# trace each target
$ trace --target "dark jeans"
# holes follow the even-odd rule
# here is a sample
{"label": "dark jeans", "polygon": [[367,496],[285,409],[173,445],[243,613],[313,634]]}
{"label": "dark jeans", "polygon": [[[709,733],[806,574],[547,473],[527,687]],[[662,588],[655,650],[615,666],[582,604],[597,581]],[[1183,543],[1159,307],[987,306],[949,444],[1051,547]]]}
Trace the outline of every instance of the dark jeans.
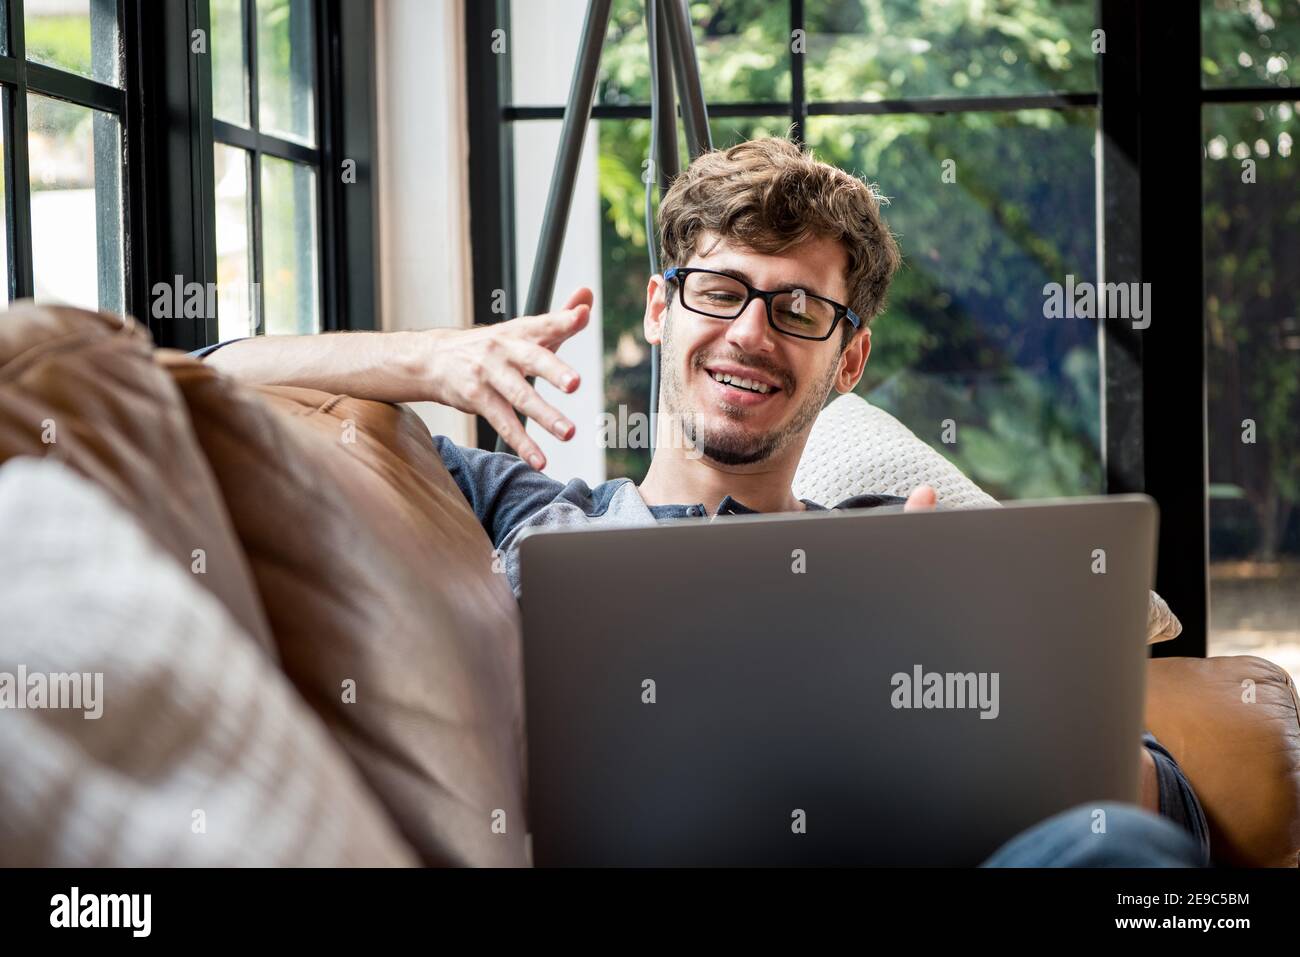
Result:
{"label": "dark jeans", "polygon": [[988,867],[1200,867],[1200,847],[1189,834],[1169,820],[1133,805],[1118,803],[1085,804],[1064,811],[1020,833],[997,850],[981,866]]}

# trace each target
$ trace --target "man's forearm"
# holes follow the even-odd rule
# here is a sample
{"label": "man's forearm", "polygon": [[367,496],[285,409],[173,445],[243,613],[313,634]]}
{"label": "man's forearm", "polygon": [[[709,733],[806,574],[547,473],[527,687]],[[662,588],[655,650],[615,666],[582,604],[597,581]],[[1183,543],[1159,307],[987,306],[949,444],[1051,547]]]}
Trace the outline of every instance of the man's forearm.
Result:
{"label": "man's forearm", "polygon": [[205,360],[225,373],[250,384],[298,386],[367,399],[397,403],[431,401],[485,418],[519,455],[539,470],[545,467],[545,455],[520,422],[518,411],[565,442],[573,436],[576,427],[538,393],[531,379],[544,380],[562,392],[573,392],[580,384],[580,376],[555,355],[556,348],[587,326],[593,295],[588,288],[577,289],[563,310],[465,329],[445,328],[415,331],[340,333],[310,336],[258,337],[231,342],[206,355]]}
{"label": "man's forearm", "polygon": [[241,381],[256,384],[298,386],[389,402],[419,401],[433,398],[426,357],[429,348],[438,346],[438,330],[419,332],[344,332],[305,336],[259,336],[232,342],[213,352],[205,361]]}

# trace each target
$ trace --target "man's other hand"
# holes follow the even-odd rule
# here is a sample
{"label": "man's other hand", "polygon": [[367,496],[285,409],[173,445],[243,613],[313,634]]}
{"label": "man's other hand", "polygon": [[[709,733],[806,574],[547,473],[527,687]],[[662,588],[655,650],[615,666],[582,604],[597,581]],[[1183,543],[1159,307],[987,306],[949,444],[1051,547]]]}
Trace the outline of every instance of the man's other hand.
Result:
{"label": "man's other hand", "polygon": [[936,491],[930,485],[920,485],[909,495],[904,506],[904,512],[927,510],[935,507],[937,499]]}

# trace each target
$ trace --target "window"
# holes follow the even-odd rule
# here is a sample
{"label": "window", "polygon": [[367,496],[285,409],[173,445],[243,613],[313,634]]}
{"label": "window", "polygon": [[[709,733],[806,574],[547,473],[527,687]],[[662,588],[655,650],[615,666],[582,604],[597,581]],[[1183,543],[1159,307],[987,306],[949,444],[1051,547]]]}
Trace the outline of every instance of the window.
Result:
{"label": "window", "polygon": [[1258,654],[1300,676],[1300,280],[1295,267],[1300,260],[1300,173],[1295,146],[1300,134],[1300,2],[1244,3],[1204,0],[1202,76],[1206,99],[1202,109],[1210,547],[1210,652],[1214,654]]}
{"label": "window", "polygon": [[4,203],[3,264],[9,300],[27,297],[119,312],[128,307],[124,175],[123,127],[128,101],[123,87],[122,10],[117,0],[11,0],[3,6],[4,29],[0,33],[0,82],[3,86]]}
{"label": "window", "polygon": [[162,346],[189,349],[239,335],[376,327],[378,319],[376,268],[374,9],[370,0],[0,0],[0,144],[3,148],[0,264],[9,300],[28,297],[136,315]]}
{"label": "window", "polygon": [[[694,0],[691,14],[715,147],[763,132],[794,135],[823,158],[878,184],[907,261],[874,328],[873,353],[860,389],[999,498],[1145,491],[1161,508],[1157,587],[1184,622],[1183,637],[1154,651],[1156,655],[1255,650],[1300,670],[1300,491],[1294,479],[1300,468],[1300,296],[1289,266],[1299,261],[1294,148],[1300,104],[1300,0],[1203,0],[1195,4],[1134,4],[1129,0],[1031,0],[1007,4],[949,4],[939,17],[927,5],[839,0]],[[471,191],[475,210],[501,207],[500,217],[477,216],[472,224],[478,321],[500,321],[498,287],[514,315],[525,288],[586,2],[498,0],[466,8],[471,124]],[[648,152],[649,82],[643,4],[614,0],[593,113],[589,185],[599,203],[599,217],[571,216],[561,269],[597,285],[597,357],[583,377],[604,383],[602,413],[648,411],[649,354],[640,333],[647,269],[640,175]],[[1145,313],[1062,320],[1047,316],[1046,290],[1065,284],[1123,284],[1143,297]],[[555,467],[591,480],[644,473],[648,449],[600,449],[575,467],[546,449]],[[956,442],[941,438],[944,419],[957,421]],[[547,22],[569,25],[538,43]],[[494,36],[507,41],[494,57],[484,53]]]}
{"label": "window", "polygon": [[[940,20],[902,4],[878,6],[851,0],[714,0],[689,5],[715,147],[760,135],[795,134],[823,159],[876,181],[890,202],[886,213],[909,261],[892,288],[890,309],[874,323],[873,355],[858,391],[895,415],[992,493],[1005,498],[1097,493],[1104,489],[1098,329],[1094,319],[1043,322],[1043,286],[1051,282],[1095,282],[1098,247],[1096,206],[1097,70],[1090,36],[1095,24],[1091,0],[1039,5],[1033,16],[1008,18],[996,9],[957,5]],[[571,217],[556,300],[577,282],[598,283],[600,361],[584,378],[605,381],[602,412],[618,422],[649,411],[650,352],[641,335],[647,269],[641,176],[649,143],[649,75],[643,2],[615,0],[602,57],[591,136],[599,142],[590,175],[600,203],[599,223]],[[511,289],[526,288],[585,5],[579,0],[499,3],[493,24],[529,41],[507,44],[499,94],[513,153],[513,236],[504,238],[515,268]],[[611,448],[580,457],[536,432],[557,472],[574,468],[591,482],[611,475],[644,476],[649,448]],[[960,422],[956,442],[943,442],[945,420]],[[537,42],[547,23],[564,23],[565,31]],[[575,249],[591,247],[581,267]],[[475,229],[479,244],[498,242]],[[804,35],[803,54],[790,40]],[[493,261],[476,248],[476,263]]]}
{"label": "window", "polygon": [[322,329],[319,209],[323,154],[318,145],[315,0],[211,0],[215,224],[219,298],[219,336],[223,339],[252,334],[300,334]]}

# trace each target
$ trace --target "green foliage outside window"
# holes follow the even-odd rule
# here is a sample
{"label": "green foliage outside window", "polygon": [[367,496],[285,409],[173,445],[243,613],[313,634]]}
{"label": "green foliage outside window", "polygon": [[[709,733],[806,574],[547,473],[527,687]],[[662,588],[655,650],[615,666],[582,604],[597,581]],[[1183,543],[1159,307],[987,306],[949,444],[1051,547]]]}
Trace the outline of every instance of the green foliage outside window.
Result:
{"label": "green foliage outside window", "polygon": [[[1070,275],[1096,281],[1096,110],[1069,108],[1002,112],[809,118],[805,137],[818,156],[873,182],[891,203],[886,212],[906,257],[885,313],[874,324],[873,353],[859,392],[896,415],[990,492],[1004,498],[1102,492],[1097,326],[1089,320],[1044,320],[1042,286]],[[1278,152],[1296,133],[1296,104],[1206,107],[1204,144],[1226,143],[1227,160],[1206,159],[1206,266],[1212,491],[1250,503],[1251,545],[1268,555],[1283,547],[1300,495],[1300,284],[1294,273],[1300,197],[1294,157]],[[805,79],[810,102],[1095,91],[1097,28],[1093,3],[1054,0],[807,0]],[[640,332],[648,267],[642,223],[642,170],[648,151],[648,121],[599,123],[607,407],[647,411],[650,365]],[[703,84],[708,103],[779,101],[790,97],[788,6],[771,0],[711,0],[691,4]],[[1204,85],[1300,86],[1300,0],[1202,0]],[[647,103],[650,91],[641,0],[616,0],[598,91],[599,103]],[[713,119],[714,145],[789,131],[789,118]],[[638,450],[609,450],[607,473],[640,477],[649,455]],[[1257,421],[1264,453],[1242,456],[1239,421],[1249,413]],[[1246,144],[1258,165],[1258,183],[1243,190],[1234,153]],[[958,422],[958,442],[941,443],[941,421]],[[955,160],[956,183],[940,182],[943,160]]]}

